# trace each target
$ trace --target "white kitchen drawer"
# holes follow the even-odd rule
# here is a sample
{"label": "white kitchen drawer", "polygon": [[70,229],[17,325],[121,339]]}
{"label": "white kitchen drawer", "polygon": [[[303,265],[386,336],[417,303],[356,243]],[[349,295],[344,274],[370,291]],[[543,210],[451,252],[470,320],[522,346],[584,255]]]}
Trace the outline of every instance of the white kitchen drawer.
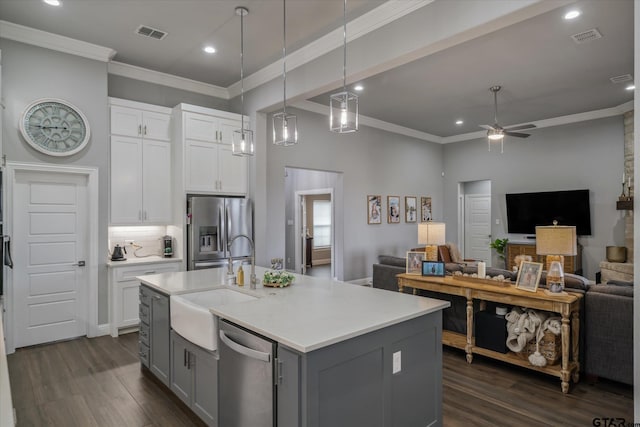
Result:
{"label": "white kitchen drawer", "polygon": [[177,272],[180,268],[180,263],[169,263],[165,264],[151,264],[139,266],[123,267],[119,267],[115,269],[115,277],[117,282],[133,280],[138,276],[150,274],[157,274],[167,272]]}

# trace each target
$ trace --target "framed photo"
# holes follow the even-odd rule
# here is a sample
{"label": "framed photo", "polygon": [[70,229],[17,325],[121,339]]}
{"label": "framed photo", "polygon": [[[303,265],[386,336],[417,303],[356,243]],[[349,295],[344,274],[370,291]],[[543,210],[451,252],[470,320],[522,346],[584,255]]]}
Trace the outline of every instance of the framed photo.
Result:
{"label": "framed photo", "polygon": [[430,261],[422,261],[422,276],[437,277],[445,277],[445,266],[444,262]]}
{"label": "framed photo", "polygon": [[417,197],[413,196],[405,196],[405,222],[410,223],[417,221]]}
{"label": "framed photo", "polygon": [[388,218],[388,223],[400,223],[400,197],[396,196],[387,196]]}
{"label": "framed photo", "polygon": [[367,195],[367,224],[381,224],[381,201],[382,199],[380,195]]}
{"label": "framed photo", "polygon": [[421,197],[421,222],[426,222],[431,220],[432,218],[432,210],[431,197]]}
{"label": "framed photo", "polygon": [[536,292],[539,282],[543,268],[543,263],[531,262],[523,261],[519,270],[516,282],[516,288],[532,292]]}
{"label": "framed photo", "polygon": [[425,252],[413,252],[409,251],[411,252],[407,252],[406,263],[406,274],[421,275],[422,273],[422,264],[425,256]]}

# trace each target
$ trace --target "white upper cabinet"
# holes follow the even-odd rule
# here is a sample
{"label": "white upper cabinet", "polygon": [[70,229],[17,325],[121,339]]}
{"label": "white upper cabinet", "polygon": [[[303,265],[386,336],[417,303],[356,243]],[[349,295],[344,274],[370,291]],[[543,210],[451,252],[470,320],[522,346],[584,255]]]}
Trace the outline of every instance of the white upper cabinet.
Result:
{"label": "white upper cabinet", "polygon": [[110,224],[115,225],[158,224],[158,225],[171,224],[172,218],[171,195],[172,191],[171,138],[171,110],[167,108],[132,102],[112,99],[111,103],[110,202]]}

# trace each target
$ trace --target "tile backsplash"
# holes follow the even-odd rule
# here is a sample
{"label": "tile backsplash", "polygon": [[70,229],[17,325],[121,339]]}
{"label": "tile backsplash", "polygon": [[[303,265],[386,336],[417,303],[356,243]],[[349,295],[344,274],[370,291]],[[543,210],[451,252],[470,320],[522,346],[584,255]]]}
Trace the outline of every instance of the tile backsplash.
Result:
{"label": "tile backsplash", "polygon": [[[125,226],[109,227],[109,252],[111,252],[114,246],[117,244],[126,248],[127,253],[125,255],[126,258],[142,257],[150,255],[156,255],[161,256],[163,253],[163,246],[162,237],[167,234],[167,226],[133,226],[129,227]],[[129,244],[124,242],[132,239],[137,246],[133,247]],[[141,245],[141,248],[136,247]]]}

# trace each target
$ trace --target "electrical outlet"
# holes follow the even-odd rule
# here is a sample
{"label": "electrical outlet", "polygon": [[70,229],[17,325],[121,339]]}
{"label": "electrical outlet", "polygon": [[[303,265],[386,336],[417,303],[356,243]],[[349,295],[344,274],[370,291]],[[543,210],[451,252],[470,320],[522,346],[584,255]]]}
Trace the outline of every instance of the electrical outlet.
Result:
{"label": "electrical outlet", "polygon": [[392,374],[400,373],[401,369],[401,350],[397,352],[393,353],[393,363]]}

